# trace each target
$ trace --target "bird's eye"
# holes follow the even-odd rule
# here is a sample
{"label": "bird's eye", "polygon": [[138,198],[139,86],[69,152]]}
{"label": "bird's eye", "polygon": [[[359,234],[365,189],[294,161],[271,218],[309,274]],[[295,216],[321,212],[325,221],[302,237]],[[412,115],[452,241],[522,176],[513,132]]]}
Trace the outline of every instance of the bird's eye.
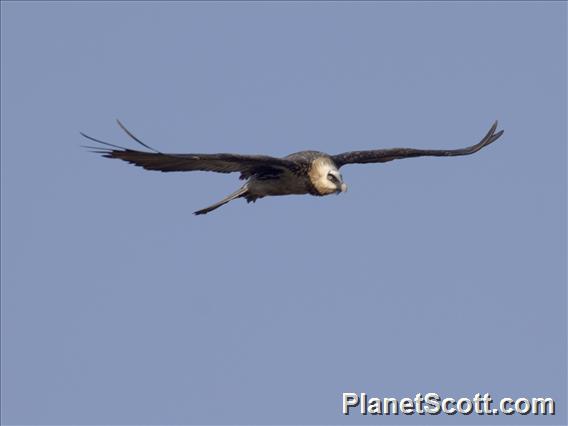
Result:
{"label": "bird's eye", "polygon": [[328,174],[328,180],[329,180],[333,182],[337,182],[337,180],[336,176],[332,174]]}

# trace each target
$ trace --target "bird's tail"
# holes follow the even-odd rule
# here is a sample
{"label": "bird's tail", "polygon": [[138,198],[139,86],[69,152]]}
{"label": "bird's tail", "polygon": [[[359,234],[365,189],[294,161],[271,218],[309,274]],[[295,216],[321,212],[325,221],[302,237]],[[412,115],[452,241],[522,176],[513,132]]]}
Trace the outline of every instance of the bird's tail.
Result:
{"label": "bird's tail", "polygon": [[229,195],[220,201],[208,207],[194,212],[195,215],[199,215],[206,214],[212,211],[233,200],[246,195],[248,191],[247,185],[245,185],[233,193]]}

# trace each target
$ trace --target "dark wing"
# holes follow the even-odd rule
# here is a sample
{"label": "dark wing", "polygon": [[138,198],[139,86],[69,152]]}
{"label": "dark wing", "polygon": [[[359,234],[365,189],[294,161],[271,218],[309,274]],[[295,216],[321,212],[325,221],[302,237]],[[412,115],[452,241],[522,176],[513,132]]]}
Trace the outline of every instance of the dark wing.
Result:
{"label": "dark wing", "polygon": [[120,159],[145,169],[166,172],[191,171],[209,171],[223,173],[240,172],[242,180],[254,175],[277,175],[287,170],[295,171],[298,165],[294,161],[263,155],[245,155],[224,153],[214,154],[173,154],[160,152],[145,144],[124,127],[121,122],[117,120],[118,124],[130,137],[143,146],[154,152],[147,152],[129,149],[96,139],[83,133],[80,134],[89,140],[105,146],[88,146],[95,152],[101,154],[105,157]]}
{"label": "dark wing", "polygon": [[503,130],[495,133],[498,124],[496,120],[495,122],[484,138],[477,144],[464,148],[452,150],[429,150],[406,148],[399,148],[359,151],[353,151],[331,156],[338,168],[347,164],[382,163],[398,159],[425,156],[456,156],[469,155],[474,153],[497,140],[503,134]]}

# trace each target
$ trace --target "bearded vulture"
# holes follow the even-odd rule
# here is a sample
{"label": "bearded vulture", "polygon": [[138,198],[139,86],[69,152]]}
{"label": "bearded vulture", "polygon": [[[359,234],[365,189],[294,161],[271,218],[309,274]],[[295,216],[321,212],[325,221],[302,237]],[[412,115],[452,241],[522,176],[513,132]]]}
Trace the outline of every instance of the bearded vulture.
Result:
{"label": "bearded vulture", "polygon": [[189,171],[209,171],[221,173],[240,172],[240,179],[247,181],[241,188],[220,201],[206,208],[193,212],[197,215],[206,214],[237,198],[245,198],[248,203],[267,196],[306,194],[321,196],[345,192],[347,187],[339,170],[342,166],[349,164],[382,163],[398,159],[425,156],[437,156],[441,157],[471,155],[495,141],[503,134],[503,130],[496,132],[497,120],[479,143],[465,148],[450,150],[415,149],[411,148],[397,148],[357,151],[353,151],[332,155],[316,151],[302,151],[280,158],[263,155],[247,155],[223,153],[215,154],[180,154],[162,153],[147,145],[131,133],[118,119],[118,126],[130,137],[151,152],[128,149],[96,139],[83,133],[80,135],[101,145],[86,147],[107,158],[120,159],[145,169],[166,172]]}

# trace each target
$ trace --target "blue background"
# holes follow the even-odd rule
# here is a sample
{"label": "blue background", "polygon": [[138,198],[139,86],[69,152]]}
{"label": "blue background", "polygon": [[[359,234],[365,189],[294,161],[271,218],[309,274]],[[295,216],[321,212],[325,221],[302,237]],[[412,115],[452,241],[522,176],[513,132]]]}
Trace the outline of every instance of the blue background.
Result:
{"label": "blue background", "polygon": [[[566,3],[300,3],[2,2],[2,421],[7,424],[349,424],[353,423],[474,424],[566,424]],[[251,206],[240,199],[206,216],[194,217],[191,212],[215,202],[238,187],[237,175],[153,173],[88,153],[78,132],[134,147],[113,121],[120,117],[142,140],[164,151],[285,154],[309,148],[329,152],[385,147],[456,148],[478,142],[496,118],[505,132],[503,139],[473,156],[449,159],[425,158],[342,169],[350,192],[337,197],[285,197],[260,200]],[[341,415],[341,392],[400,397],[429,392],[458,398],[488,392],[495,398],[551,396],[557,400],[557,416],[412,416],[381,418]]]}

